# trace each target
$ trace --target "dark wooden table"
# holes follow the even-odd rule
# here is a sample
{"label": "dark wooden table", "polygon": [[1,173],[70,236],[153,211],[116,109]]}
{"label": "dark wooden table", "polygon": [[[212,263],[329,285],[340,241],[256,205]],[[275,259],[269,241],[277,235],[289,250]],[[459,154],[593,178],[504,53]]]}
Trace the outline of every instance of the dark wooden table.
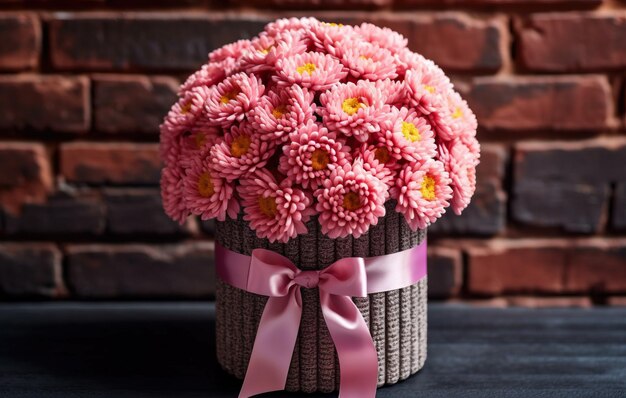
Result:
{"label": "dark wooden table", "polygon": [[[118,398],[133,397],[236,397],[240,382],[222,371],[215,360],[214,333],[214,305],[203,303],[33,303],[29,304],[0,304],[0,398],[30,397],[45,398],[104,397]],[[378,390],[377,397],[626,397],[626,309],[604,308],[589,310],[568,309],[546,310],[474,308],[434,304],[429,307],[429,355],[425,369],[405,382]],[[282,392],[263,395],[269,397],[334,397],[334,394],[290,395]]]}

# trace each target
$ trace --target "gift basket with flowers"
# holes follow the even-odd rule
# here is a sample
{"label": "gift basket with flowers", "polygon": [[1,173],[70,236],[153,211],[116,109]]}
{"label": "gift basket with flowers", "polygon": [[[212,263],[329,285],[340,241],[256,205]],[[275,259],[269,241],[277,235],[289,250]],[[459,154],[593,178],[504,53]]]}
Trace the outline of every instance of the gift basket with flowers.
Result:
{"label": "gift basket with flowers", "polygon": [[182,223],[192,214],[204,220],[216,218],[217,316],[217,356],[221,366],[244,381],[241,397],[279,389],[308,392],[340,390],[340,396],[371,397],[379,385],[395,383],[419,371],[426,357],[426,229],[450,207],[458,215],[469,203],[476,186],[475,172],[479,159],[476,118],[439,66],[407,48],[407,40],[397,32],[366,23],[355,27],[321,22],[313,18],[291,19],[273,21],[255,38],[231,43],[210,53],[207,62],[181,86],[178,99],[161,125],[161,152],[165,164],[161,182],[164,207],[169,216]]}

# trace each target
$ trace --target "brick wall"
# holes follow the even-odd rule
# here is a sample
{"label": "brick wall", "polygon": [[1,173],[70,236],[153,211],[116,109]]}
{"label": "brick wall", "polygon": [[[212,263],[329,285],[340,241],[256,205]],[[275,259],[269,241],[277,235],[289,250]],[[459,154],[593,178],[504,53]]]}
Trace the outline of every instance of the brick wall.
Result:
{"label": "brick wall", "polygon": [[156,298],[204,298],[213,296],[211,224],[192,220],[180,227],[163,215],[158,190],[159,169],[157,125],[173,100],[178,83],[204,61],[208,52],[217,46],[256,34],[268,20],[283,16],[311,14],[332,21],[352,23],[365,20],[393,28],[409,38],[410,46],[441,65],[468,99],[479,119],[483,154],[476,197],[463,216],[446,217],[430,229],[430,291],[433,298],[474,301],[494,305],[558,305],[626,304],[626,2],[611,0],[235,0],[195,0],[150,2],[138,0],[82,0],[77,2],[0,0],[0,237],[0,297],[10,300],[40,298],[91,299]]}

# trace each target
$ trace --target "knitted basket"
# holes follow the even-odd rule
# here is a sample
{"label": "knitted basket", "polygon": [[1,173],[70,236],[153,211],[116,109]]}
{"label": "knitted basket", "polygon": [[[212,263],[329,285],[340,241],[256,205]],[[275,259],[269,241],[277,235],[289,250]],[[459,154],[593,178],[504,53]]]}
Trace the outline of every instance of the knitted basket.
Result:
{"label": "knitted basket", "polygon": [[[286,256],[301,269],[322,269],[341,258],[354,256],[367,257],[393,253],[408,249],[421,243],[426,237],[426,230],[411,231],[401,215],[393,210],[396,204],[389,200],[386,204],[386,216],[380,218],[378,224],[358,239],[351,238],[331,239],[321,233],[317,221],[314,217],[307,225],[309,233],[301,235],[285,244],[269,243],[267,239],[259,239],[242,218],[217,222],[217,242],[229,249],[249,256],[254,248],[266,248]],[[427,304],[427,281],[424,277],[418,283],[402,289],[381,293],[371,294],[366,298],[353,298],[368,325],[375,344],[378,356],[378,386],[397,383],[422,369],[426,358]],[[287,391],[317,392],[331,392],[339,388],[339,372],[337,356],[320,308],[318,290],[314,289],[302,289],[303,310],[299,333],[291,363],[286,387]],[[218,360],[223,368],[243,380],[251,353],[257,329],[267,298],[235,288],[218,280],[216,301],[217,319],[216,327]]]}

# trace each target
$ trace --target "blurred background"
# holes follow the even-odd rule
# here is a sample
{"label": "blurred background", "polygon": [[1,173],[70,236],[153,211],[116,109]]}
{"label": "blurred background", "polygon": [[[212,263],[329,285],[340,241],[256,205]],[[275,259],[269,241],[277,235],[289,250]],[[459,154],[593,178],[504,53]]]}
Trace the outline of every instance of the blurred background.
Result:
{"label": "blurred background", "polygon": [[436,62],[449,74],[478,116],[483,149],[476,198],[461,217],[445,217],[429,230],[429,288],[432,299],[473,302],[481,305],[564,306],[626,305],[626,1],[608,0],[179,0],[154,1],[128,0],[0,0],[0,300],[211,299],[215,293],[212,260],[213,224],[191,220],[182,227],[170,221],[162,212],[159,192],[158,125],[174,100],[178,84],[205,61],[208,52],[221,45],[257,34],[267,22],[279,17],[312,15],[327,21],[355,24],[365,20],[391,28],[407,36],[411,48]]}

